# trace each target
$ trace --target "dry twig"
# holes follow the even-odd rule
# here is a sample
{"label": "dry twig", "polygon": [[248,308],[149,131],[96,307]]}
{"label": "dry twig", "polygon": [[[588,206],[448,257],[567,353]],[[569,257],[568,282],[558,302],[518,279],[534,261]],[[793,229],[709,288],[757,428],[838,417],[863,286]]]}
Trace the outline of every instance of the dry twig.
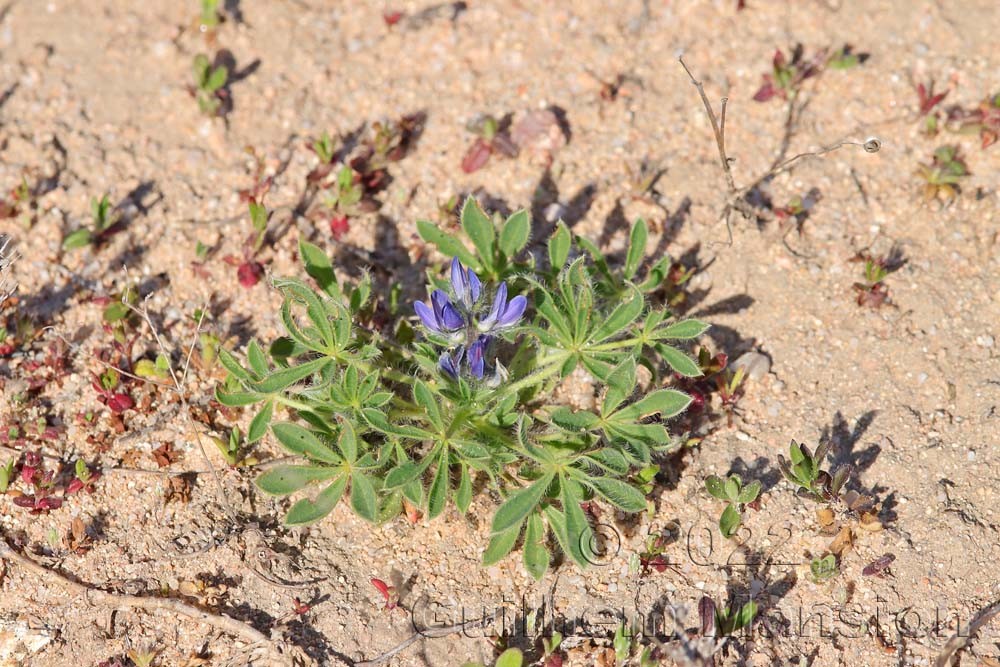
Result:
{"label": "dry twig", "polygon": [[72,579],[56,571],[49,569],[16,550],[4,535],[0,543],[0,558],[49,582],[54,582],[78,595],[82,595],[90,605],[111,610],[125,609],[151,611],[163,611],[187,617],[211,626],[215,629],[248,642],[252,650],[261,650],[272,659],[277,659],[280,664],[298,665],[311,663],[296,647],[286,648],[249,625],[231,617],[219,614],[214,614],[177,599],[113,593]]}
{"label": "dry twig", "polygon": [[736,185],[731,166],[731,159],[727,156],[725,141],[725,126],[728,98],[722,97],[720,112],[717,116],[705,92],[703,83],[695,77],[681,57],[679,61],[698,92],[713,130],[728,190],[728,197],[720,217],[726,224],[728,235],[728,246],[733,244],[733,235],[731,217],[733,211],[737,211],[747,219],[752,219],[757,216],[754,207],[747,199],[747,194],[765,182],[782,173],[788,172],[795,163],[807,157],[818,157],[848,145],[859,146],[869,153],[877,152],[881,147],[881,141],[874,137],[867,139],[863,142],[844,140],[818,150],[799,153],[787,159],[782,159],[786,153],[801,107],[795,104],[795,96],[790,100],[781,147],[774,164],[763,174],[741,189]]}

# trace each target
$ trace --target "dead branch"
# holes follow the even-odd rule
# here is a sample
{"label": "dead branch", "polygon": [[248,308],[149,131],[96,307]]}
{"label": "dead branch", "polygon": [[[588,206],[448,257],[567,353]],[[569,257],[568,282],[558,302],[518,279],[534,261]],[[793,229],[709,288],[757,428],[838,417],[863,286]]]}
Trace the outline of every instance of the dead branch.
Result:
{"label": "dead branch", "polygon": [[438,627],[419,630],[402,642],[383,654],[369,660],[354,663],[354,667],[374,667],[387,661],[419,640],[426,638],[440,638],[469,629],[473,629],[484,626],[489,621],[488,617],[456,625]]}
{"label": "dead branch", "polygon": [[48,583],[53,581],[75,593],[84,597],[90,605],[111,610],[127,610],[162,611],[187,617],[210,626],[217,630],[246,641],[254,649],[261,649],[284,664],[293,665],[312,664],[310,660],[297,648],[283,646],[249,625],[231,617],[206,611],[177,599],[112,593],[88,584],[76,581],[54,570],[49,569],[14,549],[5,534],[0,542],[0,558],[13,564],[43,579]]}
{"label": "dead branch", "polygon": [[953,659],[956,654],[968,646],[972,639],[982,627],[1000,613],[1000,600],[981,610],[969,623],[965,628],[959,627],[956,633],[945,644],[935,663],[935,667],[948,667],[953,664]]}
{"label": "dead branch", "polygon": [[816,151],[808,151],[784,159],[800,114],[804,106],[797,104],[795,95],[790,99],[785,121],[783,137],[777,157],[769,169],[746,186],[738,189],[732,172],[731,161],[726,152],[725,139],[725,123],[728,98],[722,97],[720,114],[717,116],[705,92],[703,83],[695,77],[682,58],[678,57],[679,62],[698,91],[713,131],[729,194],[720,217],[726,224],[728,235],[728,246],[733,244],[733,234],[731,222],[732,211],[740,212],[745,219],[753,219],[756,214],[754,208],[746,198],[747,194],[763,183],[782,173],[788,172],[795,163],[807,157],[819,157],[845,146],[859,146],[869,153],[877,152],[881,147],[881,141],[875,137],[868,138],[863,142],[844,140]]}

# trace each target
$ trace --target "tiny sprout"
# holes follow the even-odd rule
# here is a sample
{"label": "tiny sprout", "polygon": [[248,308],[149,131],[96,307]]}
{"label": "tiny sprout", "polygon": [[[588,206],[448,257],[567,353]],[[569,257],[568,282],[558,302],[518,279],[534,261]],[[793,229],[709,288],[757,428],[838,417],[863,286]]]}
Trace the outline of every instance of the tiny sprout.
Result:
{"label": "tiny sprout", "polygon": [[487,115],[476,118],[467,125],[467,129],[478,137],[467,150],[460,165],[465,173],[472,173],[482,168],[488,163],[491,156],[495,154],[510,158],[517,157],[519,151],[517,146],[510,137],[506,125],[491,115]]}
{"label": "tiny sprout", "polygon": [[234,427],[230,433],[227,440],[217,437],[211,438],[226,461],[229,466],[236,467],[255,464],[256,460],[249,458],[241,459],[240,456],[243,436],[239,428]]}
{"label": "tiny sprout", "polygon": [[204,31],[217,27],[221,21],[222,17],[218,8],[219,0],[201,0],[201,10],[199,18],[200,28]]}
{"label": "tiny sprout", "polygon": [[[519,649],[511,648],[504,651],[496,660],[493,667],[521,667],[524,663],[524,658],[522,653]],[[467,662],[461,667],[486,667],[480,662]]]}
{"label": "tiny sprout", "polygon": [[758,102],[766,102],[776,97],[784,100],[797,95],[803,84],[807,79],[818,76],[828,61],[826,50],[819,50],[811,59],[806,59],[802,43],[795,45],[791,50],[791,56],[787,58],[782,50],[776,49],[772,59],[772,72],[762,76],[762,85],[752,98]]}
{"label": "tiny sprout", "polygon": [[756,480],[744,487],[741,478],[737,475],[731,475],[727,480],[714,475],[705,479],[705,486],[710,495],[727,503],[719,521],[719,530],[725,538],[732,538],[737,532],[742,520],[741,512],[744,506],[755,501],[760,493],[761,483]]}
{"label": "tiny sprout", "polygon": [[839,572],[835,555],[831,553],[821,558],[815,558],[810,563],[810,576],[814,583],[819,584],[835,577]]}
{"label": "tiny sprout", "polygon": [[751,626],[758,612],[758,605],[752,599],[739,607],[735,605],[730,607],[718,608],[713,600],[707,596],[703,596],[698,605],[702,636],[726,637]]}
{"label": "tiny sprout", "polygon": [[0,467],[0,494],[7,492],[10,483],[14,478],[14,466],[15,460],[11,459],[4,465]]}
{"label": "tiny sprout", "polygon": [[91,228],[82,227],[71,232],[64,237],[62,244],[62,250],[67,251],[91,245],[98,246],[105,241],[107,237],[116,231],[121,218],[112,207],[108,197],[105,193],[100,199],[92,198],[91,203]]}
{"label": "tiny sprout", "polygon": [[957,130],[962,134],[975,133],[980,134],[981,147],[985,149],[996,142],[1000,136],[1000,93],[984,99],[976,109],[968,112],[958,111],[960,125]]}
{"label": "tiny sprout", "polygon": [[328,132],[324,131],[322,135],[312,143],[311,148],[322,164],[327,165],[333,162],[335,155],[335,151],[332,139]]}
{"label": "tiny sprout", "polygon": [[133,373],[139,377],[147,379],[155,379],[164,380],[170,378],[170,366],[169,359],[163,354],[158,354],[155,360],[141,359],[136,362],[133,367]]}
{"label": "tiny sprout", "polygon": [[213,67],[207,55],[199,54],[194,58],[193,69],[195,84],[192,93],[198,103],[200,111],[209,116],[218,116],[223,109],[223,103],[226,97],[225,87],[229,76],[228,68],[222,64]]}
{"label": "tiny sprout", "polygon": [[958,146],[941,146],[935,152],[930,164],[922,164],[916,173],[924,180],[923,194],[926,202],[938,200],[943,206],[950,203],[961,193],[960,182],[970,174],[964,161],[959,154]]}

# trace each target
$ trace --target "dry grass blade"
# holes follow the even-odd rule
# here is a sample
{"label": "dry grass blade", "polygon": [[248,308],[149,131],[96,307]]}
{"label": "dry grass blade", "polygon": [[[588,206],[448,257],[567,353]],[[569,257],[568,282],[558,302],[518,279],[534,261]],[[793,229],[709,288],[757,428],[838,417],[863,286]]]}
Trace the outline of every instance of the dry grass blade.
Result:
{"label": "dry grass blade", "polygon": [[248,642],[252,646],[266,650],[270,658],[277,661],[266,663],[294,665],[313,664],[297,649],[284,647],[254,628],[232,617],[212,613],[186,603],[179,599],[111,593],[81,582],[76,581],[44,566],[14,549],[5,534],[0,542],[0,558],[29,572],[49,583],[53,582],[85,598],[89,604],[111,610],[120,609],[139,609],[147,611],[163,611],[187,617],[211,626],[215,629]]}
{"label": "dry grass blade", "polygon": [[982,627],[1000,613],[1000,600],[980,611],[969,623],[965,628],[960,628],[945,644],[935,663],[935,667],[948,667],[953,664],[953,659],[958,652],[965,649]]}

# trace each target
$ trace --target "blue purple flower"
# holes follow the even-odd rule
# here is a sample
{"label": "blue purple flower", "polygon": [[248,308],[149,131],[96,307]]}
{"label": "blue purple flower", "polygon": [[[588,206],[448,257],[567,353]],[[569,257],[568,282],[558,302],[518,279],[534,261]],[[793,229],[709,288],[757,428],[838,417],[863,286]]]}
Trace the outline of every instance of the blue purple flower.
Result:
{"label": "blue purple flower", "polygon": [[441,333],[456,331],[465,325],[465,321],[459,312],[451,302],[447,294],[441,290],[434,290],[431,296],[431,306],[419,301],[414,304],[414,309],[426,328],[434,332]]}
{"label": "blue purple flower", "polygon": [[492,307],[487,317],[479,322],[479,330],[484,331],[492,331],[513,326],[520,320],[524,313],[527,305],[527,299],[522,295],[516,296],[508,302],[507,297],[507,287],[505,282],[501,282],[495,295]]}
{"label": "blue purple flower", "polygon": [[478,300],[481,292],[481,282],[476,274],[470,269],[464,268],[457,258],[453,258],[451,265],[451,282],[454,293],[459,300],[465,307],[466,311],[470,311]]}
{"label": "blue purple flower", "polygon": [[439,357],[439,367],[443,372],[453,379],[458,379],[461,363],[465,350],[464,346],[458,346],[455,351],[450,353],[446,351]]}
{"label": "blue purple flower", "polygon": [[[514,326],[522,319],[527,306],[527,299],[520,295],[508,300],[508,288],[505,282],[500,283],[488,312],[479,302],[484,289],[476,273],[465,267],[455,257],[450,266],[451,295],[437,288],[431,294],[430,303],[416,302],[413,308],[428,332],[446,335],[455,347],[442,353],[438,363],[442,373],[453,379],[459,379],[464,363],[469,375],[478,380],[483,380],[487,370],[487,354],[494,332]],[[488,382],[494,386],[506,379],[506,370],[497,362],[493,365],[495,377]]]}

